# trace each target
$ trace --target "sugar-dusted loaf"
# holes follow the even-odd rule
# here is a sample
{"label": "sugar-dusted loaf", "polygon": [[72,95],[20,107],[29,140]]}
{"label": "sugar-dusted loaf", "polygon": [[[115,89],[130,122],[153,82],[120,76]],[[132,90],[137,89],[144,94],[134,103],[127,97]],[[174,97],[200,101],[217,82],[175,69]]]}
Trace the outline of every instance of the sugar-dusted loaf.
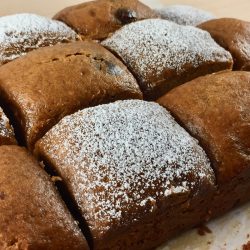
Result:
{"label": "sugar-dusted loaf", "polygon": [[222,18],[208,21],[199,25],[199,28],[208,31],[218,44],[219,44],[231,53],[233,57],[234,61],[234,69],[237,70],[250,71],[250,22],[232,18]]}
{"label": "sugar-dusted loaf", "polygon": [[6,63],[26,54],[28,52],[35,49],[42,47],[56,45],[54,44],[65,42],[75,41],[79,39],[78,35],[70,28],[63,23],[44,17],[34,14],[28,14],[24,13],[13,15],[0,17],[0,65]]}
{"label": "sugar-dusted loaf", "polygon": [[198,139],[208,155],[211,161],[216,174],[218,189],[218,193],[215,197],[211,206],[212,216],[224,213],[235,205],[246,201],[250,199],[250,105],[250,72],[227,72],[200,77],[173,90],[158,100],[159,103],[166,107],[191,134]]}
{"label": "sugar-dusted loaf", "polygon": [[128,100],[86,109],[64,118],[54,127],[37,143],[35,153],[61,177],[69,192],[76,202],[91,231],[95,249],[152,249],[186,228],[194,226],[207,216],[207,208],[214,189],[214,175],[212,169],[205,153],[195,140],[182,128],[178,125],[166,110],[155,103],[150,103],[138,100]]}
{"label": "sugar-dusted loaf", "polygon": [[9,120],[6,116],[2,109],[0,107],[0,146],[8,144],[6,145],[16,144],[16,141],[13,128],[12,127],[9,122]]}
{"label": "sugar-dusted loaf", "polygon": [[114,56],[107,50],[97,43],[85,41],[59,45],[44,48],[34,51],[23,57],[0,67],[0,95],[5,105],[13,115],[15,121],[13,123],[23,144],[32,149],[35,142],[63,117],[84,108],[121,99],[143,98],[136,81],[132,75],[124,65]]}
{"label": "sugar-dusted loaf", "polygon": [[196,77],[222,70],[231,69],[232,65],[232,58],[230,54],[216,43],[211,37],[209,33],[194,27],[188,26],[182,26],[166,20],[155,19],[151,19],[133,23],[125,26],[116,32],[109,38],[101,43],[121,58],[133,73],[136,77],[144,93],[146,99],[156,99],[172,88]]}
{"label": "sugar-dusted loaf", "polygon": [[68,7],[64,9],[55,15],[54,19],[64,22],[75,30],[79,34],[81,35],[83,39],[88,38],[92,39],[101,40],[107,38],[110,33],[112,33],[123,26],[129,23],[144,19],[153,18],[159,17],[159,15],[154,11],[147,6],[137,0],[100,0],[96,1],[91,1],[80,4],[74,6]]}
{"label": "sugar-dusted loaf", "polygon": [[46,173],[32,156],[24,149],[17,146],[0,146],[0,239],[0,250],[28,249],[79,250],[85,250],[89,249],[85,239],[78,227],[77,223],[71,216],[53,184]]}
{"label": "sugar-dusted loaf", "polygon": [[189,25],[196,26],[204,22],[215,18],[215,16],[211,13],[204,10],[200,9],[187,5],[168,5],[164,7],[157,10],[163,20],[164,19],[169,20],[181,25]]}

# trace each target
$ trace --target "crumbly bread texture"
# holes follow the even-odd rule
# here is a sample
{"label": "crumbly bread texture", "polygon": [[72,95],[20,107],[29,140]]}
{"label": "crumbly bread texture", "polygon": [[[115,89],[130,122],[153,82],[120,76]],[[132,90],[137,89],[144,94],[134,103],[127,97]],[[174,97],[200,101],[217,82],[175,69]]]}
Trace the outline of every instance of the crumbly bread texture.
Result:
{"label": "crumbly bread texture", "polygon": [[15,136],[14,135],[14,131],[12,127],[9,122],[9,120],[6,116],[2,109],[0,107],[0,146],[3,145],[7,145],[16,144]]}
{"label": "crumbly bread texture", "polygon": [[250,72],[228,72],[226,73],[220,73],[198,78],[173,90],[158,100],[159,103],[166,107],[191,134],[198,139],[210,158],[215,172],[219,191],[218,196],[213,204],[215,207],[213,212],[215,215],[223,213],[229,209],[234,205],[250,199],[250,102]]}
{"label": "crumbly bread texture", "polygon": [[110,33],[112,33],[123,26],[129,23],[144,19],[160,17],[157,13],[142,3],[136,0],[99,0],[97,1],[91,1],[87,2],[77,5],[66,8],[61,11],[55,15],[54,19],[56,19],[64,22],[75,30],[79,34],[84,38],[100,40],[107,38]]}
{"label": "crumbly bread texture", "polygon": [[206,210],[211,194],[214,190],[214,174],[205,153],[195,140],[182,128],[178,125],[166,110],[155,103],[150,103],[138,100],[128,100],[86,109],[64,118],[54,127],[37,143],[35,151],[37,155],[51,166],[62,178],[69,191],[76,202],[92,233],[95,249],[114,249],[147,249],[155,247],[184,228],[192,226],[200,222],[206,215]]}
{"label": "crumbly bread texture", "polygon": [[211,13],[204,10],[200,9],[187,5],[170,5],[163,8],[156,10],[158,12],[162,19],[164,19],[175,22],[176,23],[182,25],[187,25],[196,26],[204,22],[215,18],[215,16]]}
{"label": "crumbly bread texture", "polygon": [[5,105],[13,115],[15,120],[14,124],[23,143],[32,149],[35,142],[40,138],[54,125],[63,117],[84,108],[121,99],[125,99],[142,98],[142,94],[136,81],[123,63],[114,56],[107,50],[97,43],[85,41],[58,45],[44,48],[31,52],[26,56],[2,66],[0,69],[0,95]]}
{"label": "crumbly bread texture", "polygon": [[199,25],[199,28],[208,31],[218,44],[219,44],[231,53],[233,57],[234,61],[234,69],[237,70],[250,71],[250,22],[232,18],[220,18],[222,19],[217,19],[206,22]]}
{"label": "crumbly bread texture", "polygon": [[146,99],[156,99],[172,88],[187,81],[202,75],[222,70],[231,69],[232,65],[232,58],[230,54],[216,43],[211,37],[209,33],[194,27],[188,26],[182,26],[166,20],[154,19],[150,19],[130,24],[125,26],[116,32],[109,38],[101,43],[120,57],[135,75],[144,93]]}
{"label": "crumbly bread texture", "polygon": [[0,17],[0,64],[6,63],[26,54],[26,53],[30,51],[41,47],[50,46],[63,42],[67,42],[79,40],[78,35],[70,28],[63,23],[58,21],[52,20],[51,19],[33,14],[19,14],[7,16]]}
{"label": "crumbly bread texture", "polygon": [[0,249],[4,250],[25,249],[52,249],[59,250],[63,249],[74,250],[87,250],[88,247],[84,237],[79,229],[76,221],[74,221],[49,178],[45,172],[39,165],[37,161],[24,149],[16,146],[1,146],[0,149],[0,230]]}

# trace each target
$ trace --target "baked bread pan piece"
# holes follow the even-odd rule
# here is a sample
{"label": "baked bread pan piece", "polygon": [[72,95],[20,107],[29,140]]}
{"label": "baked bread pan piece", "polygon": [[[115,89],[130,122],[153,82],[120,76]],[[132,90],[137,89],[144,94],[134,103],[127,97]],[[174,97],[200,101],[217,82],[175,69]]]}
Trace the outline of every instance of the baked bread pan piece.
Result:
{"label": "baked bread pan piece", "polygon": [[233,65],[234,70],[250,71],[250,22],[232,18],[220,18],[222,19],[217,19],[206,22],[199,25],[199,29],[200,28],[209,32],[215,41],[231,53],[234,60],[234,67]]}
{"label": "baked bread pan piece", "polygon": [[144,94],[146,99],[153,100],[161,96],[171,89],[183,83],[193,79],[199,76],[223,70],[230,70],[232,66],[232,58],[229,52],[218,45],[211,37],[209,33],[192,26],[182,26],[166,20],[156,19],[151,19],[133,23],[125,26],[116,32],[109,38],[101,43],[115,54],[120,57],[133,73],[137,79]]}
{"label": "baked bread pan piece", "polygon": [[73,43],[57,45],[53,47],[47,47],[34,51],[23,57],[0,67],[0,97],[4,104],[5,108],[13,119],[13,124],[22,143],[32,150],[34,143],[39,139],[54,125],[63,117],[84,108],[110,102],[121,99],[125,99],[142,98],[142,94],[136,81],[124,64],[120,61],[107,50],[100,45],[94,42],[82,41]]}
{"label": "baked bread pan piece", "polygon": [[242,203],[250,199],[250,101],[250,72],[234,72],[220,73],[198,78],[173,90],[157,101],[169,110],[176,118],[194,137],[198,139],[210,158],[212,164],[217,177],[218,192],[212,204],[212,217],[221,214],[232,208],[234,205]]}
{"label": "baked bread pan piece", "polygon": [[61,178],[88,224],[93,240],[94,249],[132,249],[137,250],[154,248],[185,229],[195,226],[207,217],[207,208],[215,188],[213,171],[205,153],[195,140],[182,128],[175,121],[166,110],[155,103],[150,103],[138,100],[117,101],[117,102],[83,110],[64,118],[37,143],[35,151],[37,156],[55,171]]}
{"label": "baked bread pan piece", "polygon": [[112,33],[126,24],[140,20],[151,18],[156,18],[160,16],[156,12],[137,0],[100,0],[96,1],[91,1],[79,4],[74,6],[68,7],[64,9],[55,15],[54,18],[63,22],[74,29],[77,33],[81,35],[83,39],[89,38],[87,39],[101,40],[107,38],[111,32]]}
{"label": "baked bread pan piece", "polygon": [[58,43],[72,42],[80,39],[76,32],[63,23],[58,21],[34,14],[21,13],[13,15],[0,17],[0,65],[11,61],[24,55],[33,50],[41,47],[50,46],[54,45]]}
{"label": "baked bread pan piece", "polygon": [[34,158],[23,148],[16,146],[0,146],[0,239],[0,250],[15,249],[44,249],[59,250],[63,249],[68,250],[88,250],[87,243],[76,222],[68,211],[66,207],[49,177]]}

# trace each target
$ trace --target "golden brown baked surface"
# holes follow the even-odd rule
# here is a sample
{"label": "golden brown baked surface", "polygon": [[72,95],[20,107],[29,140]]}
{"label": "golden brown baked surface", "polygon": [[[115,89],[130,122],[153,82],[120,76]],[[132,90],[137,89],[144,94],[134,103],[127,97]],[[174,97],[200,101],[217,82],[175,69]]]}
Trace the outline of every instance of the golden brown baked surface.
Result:
{"label": "golden brown baked surface", "polygon": [[142,95],[136,81],[132,75],[122,63],[107,50],[96,43],[86,41],[67,44],[62,44],[51,47],[44,48],[31,52],[24,57],[2,66],[0,69],[0,95],[6,106],[14,116],[15,120],[13,124],[16,128],[25,145],[32,149],[35,142],[63,117],[84,108],[121,99],[130,99],[137,98],[141,99]]}
{"label": "golden brown baked surface", "polygon": [[108,35],[121,27],[126,24],[139,20],[151,18],[157,18],[158,14],[142,3],[136,0],[100,0],[96,1],[92,1],[69,7],[61,11],[53,18],[62,21],[72,28],[84,38],[88,38],[100,40],[105,39]]}
{"label": "golden brown baked surface", "polygon": [[199,139],[201,144],[207,152],[211,160],[217,176],[217,182],[221,184],[229,182],[243,171],[250,168],[250,76],[250,72],[227,72],[198,78],[173,90],[158,100],[158,102],[172,112],[172,113],[191,133],[195,137]]}
{"label": "golden brown baked surface", "polygon": [[0,64],[6,63],[26,54],[28,52],[41,47],[50,46],[54,45],[58,43],[75,41],[81,38],[70,28],[66,25],[64,23],[34,14],[28,14],[24,13],[13,15],[0,17]]}
{"label": "golden brown baked surface", "polygon": [[[54,127],[37,143],[35,153],[56,171],[62,178],[72,197],[76,202],[89,227],[94,240],[95,249],[145,249],[154,248],[185,228],[199,223],[206,215],[207,207],[214,189],[214,174],[205,153],[195,140],[182,128],[178,125],[166,110],[157,104],[138,100],[127,100],[85,109],[64,118]],[[204,204],[200,208],[200,203]],[[173,216],[176,220],[172,220]]]}
{"label": "golden brown baked surface", "polygon": [[13,129],[9,122],[8,118],[6,116],[1,108],[0,109],[0,146],[3,145],[7,145],[16,144],[16,141]]}
{"label": "golden brown baked surface", "polygon": [[63,249],[84,250],[88,249],[86,242],[76,223],[71,216],[58,194],[55,188],[47,175],[35,159],[27,153],[25,149],[15,146],[1,146],[0,149],[0,230],[0,249],[54,249],[59,250]]}
{"label": "golden brown baked surface", "polygon": [[242,20],[231,18],[220,18],[222,19],[217,19],[206,22],[199,25],[199,28],[208,31],[218,44],[219,44],[231,53],[233,57],[234,61],[234,70],[241,70],[250,71],[250,23]]}
{"label": "golden brown baked surface", "polygon": [[161,96],[171,89],[183,83],[193,79],[199,76],[223,70],[231,69],[232,65],[232,58],[229,52],[218,45],[211,37],[209,33],[194,27],[188,26],[182,26],[166,20],[156,19],[150,19],[137,22],[127,25],[118,30],[109,38],[101,43],[121,58],[136,77],[146,99],[153,100]]}
{"label": "golden brown baked surface", "polygon": [[158,102],[167,108],[192,135],[198,139],[208,155],[215,172],[218,188],[209,206],[210,213],[210,217],[216,217],[225,213],[235,206],[249,201],[250,197],[250,99],[250,72],[235,72],[220,73],[198,78],[173,90],[158,100]]}

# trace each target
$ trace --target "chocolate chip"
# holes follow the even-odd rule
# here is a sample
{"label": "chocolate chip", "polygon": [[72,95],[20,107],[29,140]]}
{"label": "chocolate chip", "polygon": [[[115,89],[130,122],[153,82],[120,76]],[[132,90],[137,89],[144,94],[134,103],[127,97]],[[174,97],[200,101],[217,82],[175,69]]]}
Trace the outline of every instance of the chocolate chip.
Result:
{"label": "chocolate chip", "polygon": [[91,9],[89,12],[90,16],[95,17],[96,15],[96,13],[94,9]]}
{"label": "chocolate chip", "polygon": [[4,192],[0,192],[0,200],[4,200],[5,198],[5,193]]}
{"label": "chocolate chip", "polygon": [[137,13],[135,11],[124,8],[122,8],[117,10],[115,15],[118,20],[123,24],[127,24],[133,22],[137,20]]}

